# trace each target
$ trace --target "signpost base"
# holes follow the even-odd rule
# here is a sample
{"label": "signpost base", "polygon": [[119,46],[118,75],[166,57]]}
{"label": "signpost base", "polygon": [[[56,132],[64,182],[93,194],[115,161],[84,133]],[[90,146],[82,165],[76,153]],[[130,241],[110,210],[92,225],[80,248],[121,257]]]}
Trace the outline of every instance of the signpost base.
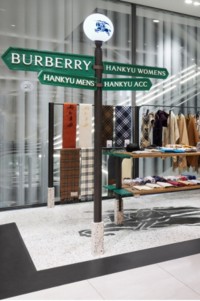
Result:
{"label": "signpost base", "polygon": [[47,204],[48,208],[52,208],[55,206],[55,202],[54,195],[55,197],[55,193],[54,189],[55,191],[54,187],[50,187],[49,189],[48,187],[48,199]]}
{"label": "signpost base", "polygon": [[123,201],[122,199],[120,200],[115,200],[114,215],[114,221],[116,225],[120,225],[123,224],[124,220],[123,207]]}
{"label": "signpost base", "polygon": [[92,223],[92,255],[96,256],[98,255],[102,255],[104,252],[104,223],[102,222],[97,223],[93,222]]}

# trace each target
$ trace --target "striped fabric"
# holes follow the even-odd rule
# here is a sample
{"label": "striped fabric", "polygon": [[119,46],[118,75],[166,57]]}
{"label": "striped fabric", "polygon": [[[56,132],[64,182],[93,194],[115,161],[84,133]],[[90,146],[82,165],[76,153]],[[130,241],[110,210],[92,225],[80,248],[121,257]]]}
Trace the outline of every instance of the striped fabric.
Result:
{"label": "striped fabric", "polygon": [[129,139],[131,141],[132,121],[132,107],[128,106],[127,107],[121,106],[116,106],[115,109],[115,146],[118,147],[124,147],[124,143],[125,139]]}
{"label": "striped fabric", "polygon": [[77,116],[76,118],[77,112],[77,105],[75,104],[71,104],[65,103],[63,106],[63,133],[62,131],[63,136],[62,147],[65,148],[76,148],[76,130]]}
{"label": "striped fabric", "polygon": [[60,152],[60,196],[61,202],[68,201],[78,200],[79,198],[79,189],[80,167],[80,149],[61,149]]}
{"label": "striped fabric", "polygon": [[106,147],[106,141],[108,140],[112,140],[113,142],[113,106],[105,105],[107,106],[102,106],[102,147]]}
{"label": "striped fabric", "polygon": [[80,197],[82,201],[89,200],[90,200],[93,198],[94,190],[94,149],[90,148],[84,148],[86,149],[81,149],[81,166],[80,185],[80,193],[81,197]]}

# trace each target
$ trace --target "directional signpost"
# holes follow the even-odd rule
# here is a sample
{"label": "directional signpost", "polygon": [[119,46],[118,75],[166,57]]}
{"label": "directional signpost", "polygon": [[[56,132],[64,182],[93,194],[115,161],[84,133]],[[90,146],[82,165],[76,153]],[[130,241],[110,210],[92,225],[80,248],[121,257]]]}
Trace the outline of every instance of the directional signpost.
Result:
{"label": "directional signpost", "polygon": [[41,71],[38,76],[39,81],[43,84],[50,85],[66,87],[78,88],[83,89],[88,89],[95,90],[97,89],[96,84],[96,79],[95,77],[91,77],[71,76],[70,74],[70,76],[63,73],[57,73],[49,71]]}
{"label": "directional signpost", "polygon": [[151,81],[147,78],[144,79],[140,78],[133,78],[135,79],[127,78],[118,78],[114,79],[108,78],[110,79],[104,79],[102,80],[103,84],[103,90],[130,90],[135,91],[144,90],[148,90],[150,89],[152,85]]}
{"label": "directional signpost", "polygon": [[[3,61],[7,65],[9,69],[14,70],[30,71],[39,72],[43,70],[48,70],[56,72],[63,72],[74,75],[77,74],[87,76],[94,76],[95,72],[93,67],[96,59],[92,56],[72,54],[63,53],[47,51],[42,51],[36,50],[10,47],[2,56]],[[118,63],[108,62],[103,62],[103,73],[108,74],[122,75],[129,76],[150,78],[165,79],[167,78],[169,74],[166,68],[162,68],[156,67],[135,65]]]}
{"label": "directional signpost", "polygon": [[145,77],[150,78],[165,79],[167,78],[169,74],[166,68],[162,68],[146,66],[134,65],[118,63],[107,62],[103,62],[103,73],[107,74],[124,75],[128,76]]}
{"label": "directional signpost", "polygon": [[39,72],[42,70],[49,70],[57,72],[64,72],[70,74],[78,74],[91,76],[94,75],[94,71],[93,67],[94,63],[94,57],[92,56],[71,54],[55,52],[47,51],[42,51],[30,49],[16,48],[10,47],[2,56],[3,61],[7,65],[9,69],[14,70],[30,71]]}

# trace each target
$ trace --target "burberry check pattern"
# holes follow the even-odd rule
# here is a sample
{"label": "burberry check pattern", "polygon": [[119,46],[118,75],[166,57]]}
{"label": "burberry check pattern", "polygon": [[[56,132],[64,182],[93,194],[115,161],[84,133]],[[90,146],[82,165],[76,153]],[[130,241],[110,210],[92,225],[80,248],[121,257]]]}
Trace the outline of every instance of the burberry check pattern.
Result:
{"label": "burberry check pattern", "polygon": [[131,137],[132,119],[132,109],[129,105],[129,107],[120,106],[116,106],[115,109],[115,146],[118,147],[124,147],[124,140],[126,139],[130,139],[131,141]]}
{"label": "burberry check pattern", "polygon": [[78,200],[79,198],[79,190],[80,168],[80,149],[61,149],[60,152],[60,196],[61,202],[68,201]]}
{"label": "burberry check pattern", "polygon": [[91,200],[93,198],[94,190],[94,149],[90,148],[84,148],[86,149],[81,149],[81,166],[80,185],[80,189],[81,201]]}
{"label": "burberry check pattern", "polygon": [[113,110],[113,106],[102,106],[102,147],[106,147],[106,141],[108,140],[112,140],[113,142]]}

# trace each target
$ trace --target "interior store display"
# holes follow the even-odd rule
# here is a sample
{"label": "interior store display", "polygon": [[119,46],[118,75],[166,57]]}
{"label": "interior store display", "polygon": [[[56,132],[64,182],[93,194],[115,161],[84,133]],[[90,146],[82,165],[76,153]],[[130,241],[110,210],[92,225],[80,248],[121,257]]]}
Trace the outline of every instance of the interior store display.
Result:
{"label": "interior store display", "polygon": [[[172,109],[166,111],[163,106],[163,110],[155,108],[155,112],[149,112],[149,108],[142,116],[141,125],[141,130],[140,147],[145,148],[153,145],[156,147],[166,147],[169,145],[174,145],[178,144],[182,148],[181,144],[190,147],[196,147],[198,142],[200,141],[200,137],[199,122],[200,122],[198,113],[192,114],[190,113],[185,115],[181,112],[175,114]],[[173,169],[177,168],[180,170],[185,170],[190,167],[197,171],[199,164],[199,158],[195,156],[191,157],[182,157],[173,157]],[[173,152],[182,152],[182,149],[178,150],[174,148]],[[192,152],[192,149],[188,150]]]}

